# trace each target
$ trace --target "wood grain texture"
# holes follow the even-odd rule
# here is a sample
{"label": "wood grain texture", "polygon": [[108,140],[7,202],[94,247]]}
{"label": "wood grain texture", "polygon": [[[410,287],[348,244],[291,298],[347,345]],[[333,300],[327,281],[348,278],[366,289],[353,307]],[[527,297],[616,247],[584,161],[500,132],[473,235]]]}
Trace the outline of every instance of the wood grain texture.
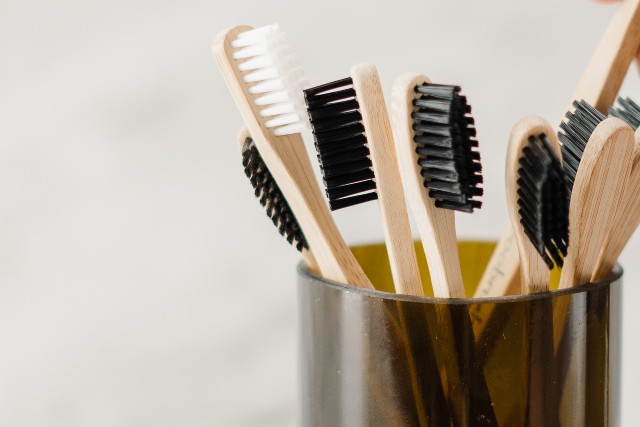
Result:
{"label": "wood grain texture", "polygon": [[530,116],[522,119],[516,123],[511,132],[507,153],[505,171],[507,205],[520,257],[521,284],[523,293],[545,292],[549,290],[549,279],[550,271],[526,234],[520,220],[518,201],[518,179],[519,161],[523,154],[523,150],[529,143],[527,139],[531,136],[545,135],[549,141],[558,158],[562,158],[560,147],[555,137],[555,132],[545,119],[535,116]]}
{"label": "wood grain texture", "polygon": [[309,158],[300,135],[276,136],[264,125],[249,89],[236,65],[238,61],[232,58],[233,49],[230,43],[239,33],[253,29],[248,26],[236,26],[219,34],[213,41],[213,52],[221,72],[260,153],[286,198],[293,211],[299,215],[298,220],[308,242],[313,249],[317,262],[324,277],[336,281],[362,287],[374,288],[356,261],[340,234],[326,205],[314,175]]}
{"label": "wood grain texture", "polygon": [[397,156],[401,166],[402,180],[408,201],[421,237],[430,272],[435,297],[448,298],[464,298],[465,294],[458,255],[454,211],[436,208],[434,200],[430,198],[423,182],[415,148],[411,114],[415,109],[412,103],[416,96],[414,88],[418,85],[431,82],[427,76],[416,74],[406,74],[399,77],[394,83],[392,95],[392,118],[394,134],[397,142],[396,146]]}
{"label": "wood grain texture", "polygon": [[394,140],[382,88],[376,68],[370,63],[353,66],[350,73],[361,113],[376,182],[376,190],[382,217],[385,237],[396,292],[414,295],[424,295],[406,204],[396,153]]}
{"label": "wood grain texture", "polygon": [[[309,268],[312,272],[317,273],[320,271],[314,256],[310,249],[302,248],[301,255],[305,263]],[[242,153],[244,149],[247,139],[249,138],[253,140],[246,126],[243,126],[239,132],[237,138],[237,144],[240,151]],[[294,216],[298,216],[293,212]]]}
{"label": "wood grain texture", "polygon": [[621,203],[631,169],[634,140],[633,132],[627,124],[616,118],[607,118],[598,125],[591,136],[584,152],[577,172],[570,203],[569,214],[569,233],[570,243],[562,271],[559,287],[562,289],[586,283],[591,280],[594,267],[603,248],[613,229],[618,209]]}
{"label": "wood grain texture", "polygon": [[584,99],[604,114],[608,114],[608,108],[613,104],[629,67],[635,57],[640,45],[640,0],[624,0],[619,7],[609,24],[587,67],[578,83],[571,101],[575,100]]}
{"label": "wood grain texture", "polygon": [[623,250],[637,228],[640,224],[640,130],[636,130],[633,157],[631,171],[624,195],[615,220],[615,226],[611,232],[609,239],[603,249],[592,275],[592,281],[601,279],[610,273]]}
{"label": "wood grain texture", "polygon": [[481,298],[508,295],[519,293],[520,289],[519,270],[520,272],[520,260],[513,227],[509,225],[498,242],[495,249],[474,292],[473,298]]}
{"label": "wood grain texture", "polygon": [[[616,220],[631,172],[634,144],[633,131],[627,124],[616,118],[607,118],[597,126],[589,140],[576,175],[569,208],[569,246],[561,274],[559,288],[563,289],[591,282],[593,273],[602,251],[617,225]],[[568,298],[560,298],[553,308],[554,327],[553,332],[555,352],[559,352],[566,333],[566,327],[572,308]],[[577,346],[580,342],[572,342],[573,349],[572,356],[581,351]],[[583,369],[582,365],[577,362],[572,369]],[[571,392],[566,392],[564,399],[570,399]]]}
{"label": "wood grain texture", "polygon": [[[478,298],[519,294],[521,290],[520,269],[520,259],[513,227],[509,225],[502,238],[498,243],[492,254],[475,291],[473,297]],[[485,338],[485,332],[491,329],[490,324],[501,320],[493,314],[497,305],[491,304],[478,304],[473,313],[473,321],[474,329],[479,342],[483,342]]]}

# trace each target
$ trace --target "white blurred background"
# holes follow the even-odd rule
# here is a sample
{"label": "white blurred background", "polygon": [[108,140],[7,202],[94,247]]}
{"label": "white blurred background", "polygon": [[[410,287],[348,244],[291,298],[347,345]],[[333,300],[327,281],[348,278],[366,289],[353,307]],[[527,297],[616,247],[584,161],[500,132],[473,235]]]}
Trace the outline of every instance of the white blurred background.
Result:
{"label": "white blurred background", "polygon": [[[293,426],[296,422],[296,306],[294,269],[299,257],[275,231],[254,198],[241,167],[235,140],[241,121],[209,51],[212,37],[224,28],[242,23],[258,26],[277,22],[292,36],[311,82],[317,84],[347,76],[351,64],[376,62],[388,96],[394,77],[405,71],[424,72],[437,82],[461,84],[473,105],[483,157],[486,195],[483,209],[474,215],[458,215],[459,235],[474,238],[498,238],[507,222],[503,192],[503,158],[511,125],[523,115],[538,114],[557,124],[578,79],[615,8],[580,0],[521,2],[502,0],[478,2],[412,0],[236,1],[29,1],[3,0],[0,9],[0,420],[1,426]],[[626,271],[622,425],[633,425],[638,397],[640,343],[634,328],[640,319],[634,300],[640,297],[640,265],[634,262],[640,247],[640,236],[636,236],[622,258]],[[382,240],[375,203],[335,214],[349,243]],[[621,93],[640,98],[640,76],[633,65]]]}

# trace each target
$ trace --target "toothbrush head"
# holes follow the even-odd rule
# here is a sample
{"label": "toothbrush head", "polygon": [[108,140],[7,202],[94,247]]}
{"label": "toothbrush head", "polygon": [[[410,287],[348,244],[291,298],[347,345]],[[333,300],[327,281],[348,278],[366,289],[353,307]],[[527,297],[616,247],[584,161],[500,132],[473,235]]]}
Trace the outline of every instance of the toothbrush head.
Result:
{"label": "toothbrush head", "polygon": [[483,189],[479,186],[483,181],[480,154],[477,150],[478,145],[474,120],[470,115],[471,109],[465,96],[460,95],[461,87],[426,83],[415,87],[416,99],[412,102],[416,110],[412,113],[414,137],[420,170],[430,197],[434,199],[436,207],[470,213],[481,207],[482,202],[476,198],[483,195]]}
{"label": "toothbrush head", "polygon": [[249,180],[260,203],[264,207],[267,214],[277,228],[280,234],[293,246],[299,251],[309,248],[300,226],[298,223],[294,214],[283,194],[257,149],[250,136],[246,136],[241,148],[242,154],[242,162],[245,174]]}
{"label": "toothbrush head", "polygon": [[573,101],[574,111],[566,113],[566,120],[560,124],[560,130],[557,137],[562,145],[562,154],[563,166],[566,173],[568,189],[571,195],[578,168],[588,141],[598,124],[603,121],[606,117],[596,109],[584,100]]}
{"label": "toothbrush head", "polygon": [[630,98],[625,98],[619,97],[617,101],[617,105],[613,106],[609,109],[609,115],[615,117],[620,118],[631,126],[635,132],[640,126],[640,106]]}
{"label": "toothbrush head", "polygon": [[364,127],[352,79],[347,78],[305,90],[304,95],[326,191],[331,210],[335,210],[377,199],[375,179]]}
{"label": "toothbrush head", "polygon": [[274,135],[278,136],[299,133],[308,128],[308,125],[302,90],[308,85],[302,67],[291,42],[287,34],[280,30],[277,24],[267,26],[242,32],[241,31],[231,43],[233,50],[232,56],[244,82],[249,86],[248,91],[251,95],[265,127],[271,129]]}
{"label": "toothbrush head", "polygon": [[528,144],[523,148],[519,163],[517,185],[517,196],[518,212],[523,230],[549,269],[553,269],[554,263],[561,267],[563,263],[563,259],[566,255],[569,241],[569,198],[564,171],[545,134],[528,137]]}

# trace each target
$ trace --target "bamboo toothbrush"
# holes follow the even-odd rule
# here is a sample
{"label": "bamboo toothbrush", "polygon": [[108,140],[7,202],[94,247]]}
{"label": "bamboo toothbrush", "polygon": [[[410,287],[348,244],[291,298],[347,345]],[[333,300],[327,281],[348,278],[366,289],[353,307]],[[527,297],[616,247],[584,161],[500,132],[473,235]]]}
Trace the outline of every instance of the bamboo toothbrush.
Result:
{"label": "bamboo toothbrush", "polygon": [[322,198],[300,133],[305,127],[304,118],[295,113],[300,108],[296,105],[302,102],[301,93],[305,80],[290,43],[276,25],[253,30],[250,26],[237,26],[225,31],[216,37],[213,44],[213,52],[223,76],[260,153],[282,191],[291,208],[295,212],[309,246],[313,248],[316,260],[324,277],[329,279],[362,287],[373,288],[371,284],[342,238]]}
{"label": "bamboo toothbrush", "polygon": [[567,112],[566,119],[560,126],[559,139],[562,144],[563,165],[567,178],[567,187],[571,195],[569,216],[571,244],[561,274],[560,289],[588,282],[591,278],[594,267],[615,226],[615,219],[626,189],[631,170],[633,145],[633,130],[625,123],[616,117],[608,118],[582,99],[573,103],[574,112]]}
{"label": "bamboo toothbrush", "polygon": [[[454,210],[470,212],[482,204],[474,198],[482,194],[477,185],[482,181],[480,174],[479,154],[474,150],[477,145],[469,107],[464,97],[459,95],[460,87],[431,84],[426,75],[406,74],[395,80],[392,93],[392,123],[405,191],[421,235],[436,297],[459,298],[465,297],[457,249]],[[471,319],[467,310],[457,310],[455,305],[438,305],[435,311],[438,328],[438,346],[444,355],[444,369],[442,380],[447,386],[455,425],[465,425],[480,420],[487,425],[498,425],[483,371],[475,362],[475,343]],[[476,399],[469,401],[460,393],[471,384],[476,391]]]}
{"label": "bamboo toothbrush", "polygon": [[[506,188],[507,204],[520,256],[522,293],[548,292],[550,271],[555,265],[562,265],[569,239],[568,231],[569,201],[565,174],[560,161],[560,148],[555,138],[553,130],[547,121],[539,117],[531,116],[517,122],[511,132],[506,161]],[[553,333],[553,306],[551,300],[546,298],[529,300],[525,308],[528,312],[527,320],[523,326],[523,341],[529,360],[527,383],[530,391],[530,409],[527,414],[529,425],[557,425],[558,400],[552,392],[539,392],[543,390],[553,390],[553,377],[547,373],[554,368],[540,360],[553,360],[554,350]]]}
{"label": "bamboo toothbrush", "polygon": [[[571,101],[583,99],[590,104],[595,105],[600,112],[605,113],[614,100],[630,65],[633,60],[640,45],[640,0],[624,0],[610,22],[575,90]],[[514,293],[519,269],[519,263],[513,230],[509,227],[499,241],[480,281],[473,297],[499,296]]]}
{"label": "bamboo toothbrush", "polygon": [[549,290],[549,274],[555,263],[562,267],[563,257],[567,255],[568,238],[569,200],[565,176],[560,160],[561,153],[552,128],[545,119],[533,116],[522,119],[513,127],[507,152],[506,171],[506,186],[507,204],[520,256],[522,293],[544,292]]}
{"label": "bamboo toothbrush", "polygon": [[482,182],[479,153],[475,150],[477,143],[471,117],[466,114],[471,112],[465,97],[459,95],[460,87],[431,84],[427,76],[416,74],[405,74],[397,79],[393,86],[392,101],[394,133],[397,141],[396,150],[401,166],[403,182],[412,211],[421,236],[430,271],[435,297],[465,298],[465,294],[458,255],[454,211],[471,212],[482,205],[476,198],[483,190],[477,186]]}
{"label": "bamboo toothbrush", "polygon": [[373,200],[378,199],[382,217],[387,249],[396,291],[403,294],[424,295],[404,197],[399,169],[395,156],[394,143],[380,81],[375,67],[370,64],[362,64],[351,68],[350,77],[305,90],[305,98],[329,202],[332,210],[339,209]]}
{"label": "bamboo toothbrush", "polygon": [[[558,135],[563,144],[562,148],[565,170],[571,193],[569,212],[569,233],[571,241],[561,274],[559,288],[563,289],[586,283],[591,280],[594,267],[603,248],[610,236],[615,225],[614,221],[626,188],[631,168],[633,145],[633,130],[619,118],[607,118],[585,102],[575,102],[575,112],[567,114],[568,121],[561,124],[562,132]],[[565,371],[568,376],[579,376],[587,369],[584,357],[577,356],[587,351],[585,339],[572,339],[565,330],[568,318],[572,316],[570,298],[559,298],[553,309],[553,343],[557,355],[566,344],[571,346],[570,359]],[[559,398],[561,414],[571,413],[571,423],[586,425],[587,406],[582,402],[573,402],[572,397],[586,387],[593,389],[598,385],[590,385],[579,381],[568,383]],[[576,157],[579,161],[575,170]]]}
{"label": "bamboo toothbrush", "polygon": [[619,98],[618,105],[610,109],[610,115],[621,119],[628,123],[635,131],[635,140],[631,171],[625,192],[615,220],[615,224],[608,241],[601,253],[592,276],[592,280],[598,280],[610,273],[627,243],[640,223],[640,130],[640,106],[631,100]]}
{"label": "bamboo toothbrush", "polygon": [[640,0],[623,0],[618,8],[594,53],[574,92],[573,100],[584,99],[602,113],[606,113],[615,100],[628,69],[635,57],[640,45]]}
{"label": "bamboo toothbrush", "polygon": [[247,129],[243,127],[238,136],[238,144],[241,152],[244,171],[254,190],[255,195],[280,234],[294,247],[299,251],[308,267],[313,271],[318,271],[318,267],[294,213],[287,202],[267,166],[256,147]]}
{"label": "bamboo toothbrush", "polygon": [[[561,289],[586,283],[591,280],[594,266],[615,224],[615,220],[627,183],[631,169],[634,140],[631,128],[621,120],[616,118],[607,118],[598,122],[592,132],[596,110],[594,109],[583,114],[584,105],[576,104],[577,108],[575,113],[568,113],[569,120],[561,126],[564,132],[559,134],[561,140],[565,170],[571,193],[569,213],[569,232],[571,243],[563,267],[559,286]],[[580,156],[578,168],[574,169],[573,156]]]}

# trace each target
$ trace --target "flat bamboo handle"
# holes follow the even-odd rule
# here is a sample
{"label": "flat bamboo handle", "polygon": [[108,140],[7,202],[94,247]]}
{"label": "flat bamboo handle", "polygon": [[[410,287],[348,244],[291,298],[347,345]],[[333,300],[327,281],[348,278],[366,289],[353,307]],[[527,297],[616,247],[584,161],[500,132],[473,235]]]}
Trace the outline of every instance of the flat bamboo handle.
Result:
{"label": "flat bamboo handle", "polygon": [[473,298],[480,298],[510,295],[516,294],[520,292],[520,260],[513,228],[510,224],[502,235],[497,244],[478,284],[474,292]]}
{"label": "flat bamboo handle", "polygon": [[595,51],[575,90],[574,95],[570,101],[582,99],[588,102],[604,114],[608,114],[608,109],[614,102],[628,69],[636,54],[640,45],[640,0],[625,0],[620,5]]}
{"label": "flat bamboo handle", "polygon": [[313,248],[315,256],[323,276],[332,280],[357,286],[369,288],[373,287],[344,241],[337,228],[326,205],[317,183],[309,158],[300,135],[275,136],[264,124],[241,73],[236,66],[237,61],[232,56],[233,50],[231,43],[239,33],[253,29],[248,26],[237,26],[223,32],[214,39],[213,52],[221,72],[260,153],[282,191],[292,209],[299,215],[297,218],[309,244]]}
{"label": "flat bamboo handle", "polygon": [[392,116],[393,128],[397,143],[396,148],[398,160],[401,166],[402,178],[406,194],[414,219],[419,230],[428,264],[435,296],[446,298],[464,298],[465,294],[458,255],[454,211],[436,208],[435,203],[428,195],[428,191],[423,184],[414,143],[411,113],[416,109],[412,103],[416,96],[414,89],[417,85],[431,82],[427,76],[416,74],[406,74],[399,77],[394,83],[392,95]]}
{"label": "flat bamboo handle", "polygon": [[[562,289],[589,282],[599,257],[613,231],[617,227],[616,220],[630,175],[634,145],[633,132],[629,126],[617,118],[608,118],[601,122],[596,128],[589,139],[576,175],[570,203],[569,222],[569,245],[561,275],[559,288]],[[554,348],[558,351],[565,332],[565,326],[569,316],[570,304],[568,298],[561,298],[554,307],[554,326],[553,330],[554,340]]]}
{"label": "flat bamboo handle", "polygon": [[361,113],[376,181],[376,189],[382,216],[384,230],[392,273],[396,290],[399,293],[414,295],[424,295],[404,194],[389,118],[380,82],[376,68],[370,64],[362,64],[353,67],[350,73]]}
{"label": "flat bamboo handle", "polygon": [[569,208],[569,245],[561,275],[560,289],[587,283],[591,280],[594,267],[604,246],[608,239],[614,226],[617,213],[630,175],[634,141],[633,132],[629,126],[618,118],[607,118],[596,127],[587,144],[577,171]]}
{"label": "flat bamboo handle", "polygon": [[610,238],[603,249],[592,275],[592,281],[600,280],[610,273],[623,250],[640,223],[640,130],[635,131],[635,140],[633,157],[631,171],[624,195],[615,220],[615,226],[611,232]]}

